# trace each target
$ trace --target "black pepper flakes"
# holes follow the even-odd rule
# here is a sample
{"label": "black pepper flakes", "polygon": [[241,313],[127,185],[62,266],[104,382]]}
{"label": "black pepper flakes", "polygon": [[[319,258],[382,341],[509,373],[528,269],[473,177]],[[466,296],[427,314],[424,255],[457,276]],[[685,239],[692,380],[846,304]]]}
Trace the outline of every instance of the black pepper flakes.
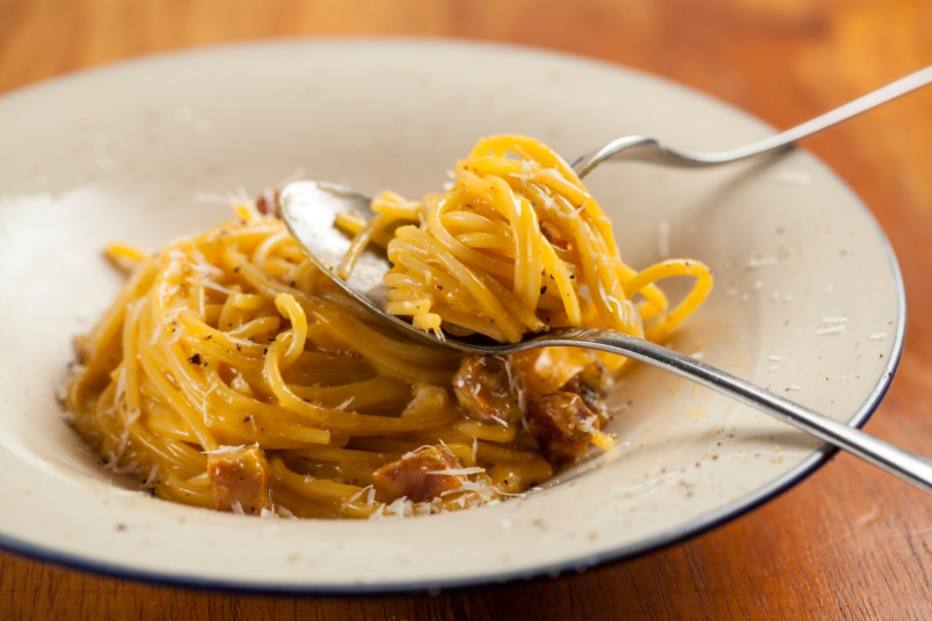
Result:
{"label": "black pepper flakes", "polygon": [[187,358],[188,362],[195,365],[200,365],[202,361],[200,354],[201,353],[194,353],[194,354]]}

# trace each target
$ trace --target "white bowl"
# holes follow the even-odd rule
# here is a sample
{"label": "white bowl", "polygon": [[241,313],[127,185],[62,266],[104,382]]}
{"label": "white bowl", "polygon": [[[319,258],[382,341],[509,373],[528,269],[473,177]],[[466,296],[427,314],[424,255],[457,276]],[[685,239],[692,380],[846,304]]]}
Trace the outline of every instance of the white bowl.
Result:
{"label": "white bowl", "polygon": [[[195,200],[199,193],[225,194],[241,186],[254,193],[295,172],[371,192],[388,187],[414,197],[439,188],[445,172],[480,136],[501,131],[536,135],[570,158],[622,134],[655,135],[676,146],[710,150],[734,146],[765,136],[772,128],[732,108],[672,83],[619,67],[524,48],[429,41],[339,40],[239,46],[149,58],[53,81],[0,98],[0,262],[3,286],[0,301],[0,546],[90,570],[176,583],[275,591],[360,592],[437,588],[551,573],[641,553],[703,531],[748,510],[797,482],[826,459],[829,451],[786,425],[668,375],[642,366],[625,377],[620,397],[631,405],[613,421],[622,445],[586,475],[523,499],[452,514],[381,522],[253,519],[171,504],[112,481],[63,421],[53,393],[65,374],[72,336],[85,330],[110,301],[122,279],[103,262],[99,249],[110,240],[126,240],[155,250],[171,238],[204,228],[229,215],[224,206]],[[803,151],[777,158],[713,170],[683,171],[638,164],[606,164],[587,180],[613,220],[625,260],[639,266],[658,258],[658,223],[670,223],[672,253],[703,259],[717,274],[716,291],[673,344],[687,353],[704,351],[705,359],[841,420],[861,425],[876,406],[891,378],[902,347],[905,308],[901,279],[889,244],[864,205],[828,168]],[[817,336],[824,317],[846,316],[844,333]]]}

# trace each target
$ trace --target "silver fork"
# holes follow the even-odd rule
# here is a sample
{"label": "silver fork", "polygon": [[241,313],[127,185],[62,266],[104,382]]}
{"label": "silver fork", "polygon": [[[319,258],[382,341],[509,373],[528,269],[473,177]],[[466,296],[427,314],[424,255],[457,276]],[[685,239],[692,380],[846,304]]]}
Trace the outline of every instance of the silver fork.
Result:
{"label": "silver fork", "polygon": [[[908,452],[698,360],[646,340],[611,331],[579,328],[555,329],[541,335],[529,335],[522,342],[510,344],[487,344],[448,336],[442,341],[383,310],[384,294],[382,279],[391,266],[384,254],[370,248],[363,252],[347,279],[338,276],[336,270],[349,246],[349,238],[335,226],[337,214],[349,214],[367,219],[373,217],[370,198],[339,185],[314,181],[298,181],[285,186],[281,194],[280,207],[284,221],[309,258],[341,288],[383,323],[416,340],[466,353],[486,355],[503,355],[531,349],[556,346],[581,347],[627,356],[701,384],[764,412],[836,447],[845,450],[932,494],[932,461]],[[697,153],[666,147],[653,138],[634,136],[619,138],[575,162],[574,168],[581,177],[603,162],[623,154],[633,159],[677,166],[709,166],[737,161],[790,146],[793,142],[932,82],[932,67],[927,67],[796,127],[747,146],[719,153]]]}
{"label": "silver fork", "polygon": [[662,144],[655,138],[637,135],[623,136],[576,160],[572,166],[582,178],[603,162],[615,159],[626,159],[679,167],[705,167],[734,162],[793,146],[795,142],[899,97],[932,83],[932,64],[799,125],[751,144],[726,151],[705,153],[673,148]]}

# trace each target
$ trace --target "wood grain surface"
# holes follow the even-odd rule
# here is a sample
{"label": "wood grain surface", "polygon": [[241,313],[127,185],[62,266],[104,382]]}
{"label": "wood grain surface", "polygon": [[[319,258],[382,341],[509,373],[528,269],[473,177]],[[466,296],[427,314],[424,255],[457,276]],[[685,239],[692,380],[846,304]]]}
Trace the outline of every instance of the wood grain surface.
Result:
{"label": "wood grain surface", "polygon": [[[153,52],[221,42],[274,37],[349,34],[429,35],[504,40],[574,52],[648,70],[713,94],[779,126],[787,126],[932,61],[932,3],[928,0],[598,0],[545,2],[541,0],[352,1],[142,0],[0,0],[0,93],[73,70]],[[0,619],[284,619],[411,618],[694,619],[802,618],[825,619],[932,619],[932,499],[849,456],[839,456],[799,486],[746,516],[695,539],[640,558],[575,575],[430,595],[352,598],[262,597],[161,587],[86,574],[0,553]],[[903,269],[911,312],[904,360],[890,393],[866,430],[914,451],[932,453],[932,307],[932,88],[808,141],[805,146],[827,161],[869,204],[891,238]]]}

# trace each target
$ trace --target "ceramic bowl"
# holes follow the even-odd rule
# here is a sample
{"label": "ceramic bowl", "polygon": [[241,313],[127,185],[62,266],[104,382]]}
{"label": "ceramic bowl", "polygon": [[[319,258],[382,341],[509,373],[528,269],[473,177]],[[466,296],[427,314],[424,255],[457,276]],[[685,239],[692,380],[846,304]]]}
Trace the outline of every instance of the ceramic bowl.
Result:
{"label": "ceramic bowl", "polygon": [[[456,42],[399,40],[333,40],[235,46],[148,58],[50,81],[0,98],[0,458],[0,544],[4,548],[88,569],[165,582],[271,591],[364,592],[439,588],[555,573],[641,553],[700,532],[746,511],[802,479],[824,461],[829,451],[801,433],[754,411],[661,372],[641,366],[626,375],[613,399],[619,446],[581,476],[536,494],[473,510],[418,518],[375,521],[256,519],[171,504],[110,478],[64,421],[55,397],[71,355],[71,337],[88,329],[122,283],[99,252],[110,241],[123,240],[154,250],[177,236],[196,232],[228,216],[228,209],[211,197],[272,186],[295,173],[345,184],[370,194],[387,187],[415,197],[441,186],[447,169],[482,135],[512,131],[539,137],[570,159],[622,134],[648,134],[685,148],[712,150],[738,146],[774,130],[740,111],[673,83],[621,67],[524,48]],[[854,426],[865,422],[888,385],[901,350],[905,310],[900,273],[884,235],[864,205],[826,166],[800,149],[775,158],[711,170],[676,170],[635,163],[607,163],[586,181],[613,221],[626,262],[642,266],[667,252],[659,228],[669,227],[669,253],[708,262],[718,278],[712,297],[672,345]]]}

